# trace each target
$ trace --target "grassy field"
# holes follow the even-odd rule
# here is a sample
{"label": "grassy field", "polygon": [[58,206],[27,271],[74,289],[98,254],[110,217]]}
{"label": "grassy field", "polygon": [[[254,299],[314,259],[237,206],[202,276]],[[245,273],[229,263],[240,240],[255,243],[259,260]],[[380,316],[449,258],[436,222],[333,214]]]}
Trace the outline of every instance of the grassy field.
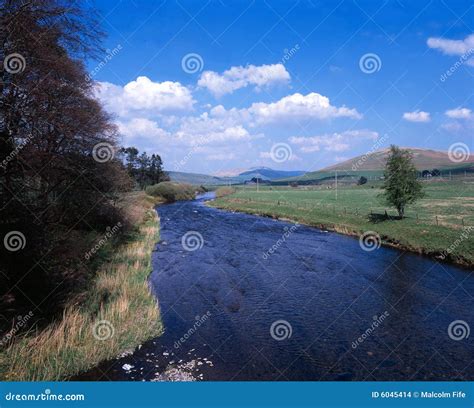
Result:
{"label": "grassy field", "polygon": [[383,204],[378,196],[381,192],[380,182],[366,184],[362,186],[345,186],[336,190],[327,186],[313,187],[260,187],[258,192],[255,186],[238,188],[235,194],[219,198],[210,204],[217,207],[279,218],[291,219],[306,224],[320,227],[352,235],[359,235],[367,231],[375,231],[381,236],[383,243],[438,257],[444,254],[448,260],[460,264],[474,266],[474,178],[459,177],[444,181],[424,181],[426,197],[408,208],[404,220],[395,219],[397,212]]}
{"label": "grassy field", "polygon": [[142,193],[134,193],[127,196],[123,204],[129,215],[129,219],[138,228],[118,247],[112,245],[102,248],[102,256],[107,257],[107,262],[103,263],[91,284],[91,288],[65,310],[62,320],[37,333],[28,333],[0,353],[0,380],[41,381],[62,380],[96,365],[103,360],[115,357],[126,350],[133,349],[143,341],[161,334],[162,326],[156,300],[150,292],[147,281],[147,277],[151,271],[151,254],[159,235],[158,218],[153,208],[156,200]]}

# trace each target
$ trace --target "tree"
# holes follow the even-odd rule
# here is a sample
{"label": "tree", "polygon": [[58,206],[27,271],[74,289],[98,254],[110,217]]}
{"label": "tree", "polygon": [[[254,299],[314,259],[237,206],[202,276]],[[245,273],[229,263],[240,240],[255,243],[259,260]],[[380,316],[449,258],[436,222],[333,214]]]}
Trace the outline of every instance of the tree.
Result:
{"label": "tree", "polygon": [[94,84],[86,73],[83,59],[100,55],[99,33],[92,13],[78,7],[77,2],[66,0],[0,0],[0,50],[2,70],[0,74],[0,238],[13,231],[23,240],[22,251],[9,251],[0,244],[0,310],[5,310],[1,302],[8,290],[16,308],[23,301],[26,306],[30,299],[44,311],[63,304],[68,295],[88,281],[86,268],[79,261],[83,255],[81,245],[88,246],[86,235],[93,230],[101,232],[123,219],[119,209],[113,205],[119,193],[130,188],[130,180],[119,161],[114,158],[117,132],[108,115],[94,97]]}
{"label": "tree", "polygon": [[406,206],[413,203],[424,196],[423,187],[417,178],[417,171],[413,163],[411,152],[401,149],[393,145],[390,148],[390,153],[386,165],[384,175],[384,182],[383,187],[384,191],[382,195],[388,205],[394,206],[397,210],[400,217],[403,218]]}
{"label": "tree", "polygon": [[362,176],[359,179],[357,184],[359,185],[363,185],[367,183],[367,181],[368,181],[366,177]]}

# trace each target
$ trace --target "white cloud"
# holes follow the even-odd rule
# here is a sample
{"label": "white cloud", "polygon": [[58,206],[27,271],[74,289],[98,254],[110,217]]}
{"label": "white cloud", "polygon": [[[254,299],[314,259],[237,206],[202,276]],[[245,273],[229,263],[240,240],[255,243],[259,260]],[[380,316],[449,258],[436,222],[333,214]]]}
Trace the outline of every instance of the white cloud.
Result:
{"label": "white cloud", "polygon": [[97,82],[96,95],[105,105],[108,110],[121,116],[128,116],[133,112],[139,111],[142,113],[157,114],[192,110],[193,106],[195,102],[193,98],[190,90],[178,82],[164,81],[166,82],[154,82],[145,76],[140,76],[135,80],[130,82],[123,87],[106,82]]}
{"label": "white cloud", "polygon": [[405,112],[403,115],[403,119],[404,119],[411,122],[428,122],[431,120],[429,111],[427,112],[416,110],[418,111],[409,112]]}
{"label": "white cloud", "polygon": [[225,152],[221,153],[209,154],[207,157],[208,160],[218,161],[222,161],[231,160],[236,158],[236,155],[233,153],[226,153]]}
{"label": "white cloud", "polygon": [[160,128],[156,122],[145,118],[134,118],[129,121],[118,121],[117,124],[119,133],[124,137],[126,144],[133,144],[137,138],[143,138],[149,141],[154,141],[158,142],[167,140],[171,136],[168,132]]}
{"label": "white cloud", "polygon": [[347,117],[359,119],[363,116],[358,113],[356,109],[350,109],[344,106],[337,107],[330,104],[329,98],[314,92],[306,95],[297,93],[284,97],[278,101],[273,103],[253,103],[248,110],[255,118],[258,123],[267,123],[287,120],[304,119],[324,119],[340,117]]}
{"label": "white cloud", "polygon": [[367,139],[376,140],[379,136],[378,132],[364,129],[362,130],[355,130],[345,131],[340,133],[326,134],[318,136],[308,137],[301,137],[295,136],[289,138],[290,143],[301,146],[300,147],[301,152],[308,153],[316,152],[322,150],[334,152],[339,152],[348,150],[356,139],[358,141]]}
{"label": "white cloud", "polygon": [[455,108],[457,109],[448,110],[445,112],[446,116],[447,116],[454,119],[468,119],[472,117],[472,112],[470,109],[466,108]]}
{"label": "white cloud", "polygon": [[290,75],[282,64],[275,64],[271,65],[260,65],[262,66],[249,65],[245,67],[240,66],[236,67],[232,67],[221,74],[213,71],[206,71],[202,73],[197,85],[203,88],[207,88],[214,96],[218,97],[232,93],[236,90],[242,88],[252,85],[258,90],[263,87],[278,83],[287,83],[290,79]]}
{"label": "white cloud", "polygon": [[[463,56],[467,59],[474,54],[474,34],[471,34],[463,40],[453,40],[442,38],[438,38],[432,37],[427,40],[427,45],[431,48],[440,50],[444,54],[446,55]],[[474,58],[471,58],[466,62],[470,65],[474,66]]]}

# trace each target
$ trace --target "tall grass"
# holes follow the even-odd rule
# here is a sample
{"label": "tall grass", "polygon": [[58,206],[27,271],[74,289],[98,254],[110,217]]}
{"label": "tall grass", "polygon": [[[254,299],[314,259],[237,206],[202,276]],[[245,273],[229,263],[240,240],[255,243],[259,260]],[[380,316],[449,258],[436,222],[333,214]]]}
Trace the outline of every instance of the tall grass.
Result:
{"label": "tall grass", "polygon": [[138,226],[128,240],[117,248],[109,248],[113,253],[109,261],[102,265],[94,279],[88,292],[64,311],[62,319],[42,331],[27,334],[0,353],[0,379],[19,381],[39,381],[62,380],[96,365],[103,360],[115,357],[123,351],[133,348],[149,338],[156,337],[163,332],[157,302],[151,293],[148,285],[147,278],[151,270],[151,254],[158,237],[158,217],[153,208],[153,200],[142,193],[128,196],[126,206],[132,222],[136,222]]}

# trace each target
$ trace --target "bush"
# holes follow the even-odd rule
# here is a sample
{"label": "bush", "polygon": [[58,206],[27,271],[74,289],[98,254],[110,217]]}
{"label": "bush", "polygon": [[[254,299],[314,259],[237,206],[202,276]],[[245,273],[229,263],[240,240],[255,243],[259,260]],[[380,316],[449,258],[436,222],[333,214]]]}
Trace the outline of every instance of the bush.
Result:
{"label": "bush", "polygon": [[172,202],[182,200],[191,200],[195,198],[196,193],[201,191],[202,189],[189,184],[184,184],[169,182],[162,182],[146,188],[146,193],[152,196],[162,197],[166,202]]}

